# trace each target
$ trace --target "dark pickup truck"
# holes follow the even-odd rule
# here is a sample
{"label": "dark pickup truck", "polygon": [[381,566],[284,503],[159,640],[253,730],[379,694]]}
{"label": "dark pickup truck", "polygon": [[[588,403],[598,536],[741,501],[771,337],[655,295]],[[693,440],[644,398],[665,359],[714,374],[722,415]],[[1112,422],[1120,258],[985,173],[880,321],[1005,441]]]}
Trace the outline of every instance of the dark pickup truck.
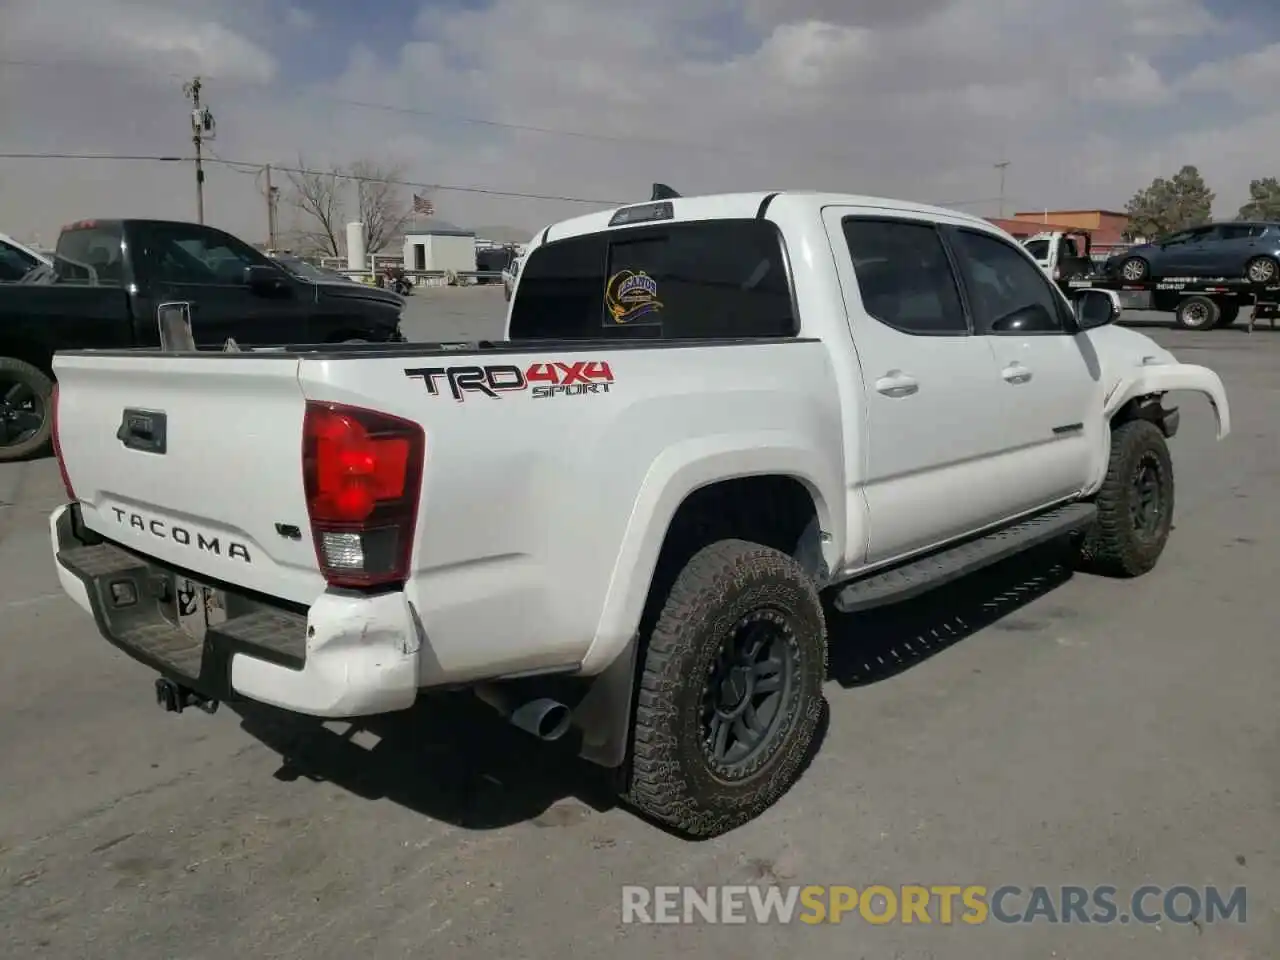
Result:
{"label": "dark pickup truck", "polygon": [[163,303],[188,303],[196,344],[217,349],[231,338],[242,346],[403,341],[399,320],[404,300],[394,293],[354,282],[317,280],[295,273],[231,235],[211,227],[189,223],[152,220],[95,220],[71,224],[60,233],[53,266],[35,271],[22,282],[0,287],[0,462],[18,459],[44,449],[51,431],[52,356],[58,350],[160,346],[157,308]]}

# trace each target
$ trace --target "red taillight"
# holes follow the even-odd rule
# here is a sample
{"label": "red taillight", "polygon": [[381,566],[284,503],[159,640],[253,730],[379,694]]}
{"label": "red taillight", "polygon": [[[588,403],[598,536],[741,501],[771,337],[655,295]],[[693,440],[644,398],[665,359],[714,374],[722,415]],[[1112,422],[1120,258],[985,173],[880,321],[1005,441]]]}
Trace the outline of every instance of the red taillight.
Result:
{"label": "red taillight", "polygon": [[77,499],[67,471],[60,444],[59,433],[59,388],[56,381],[53,386],[50,401],[52,418],[51,429],[51,439],[62,482],[69,500],[73,502]]}
{"label": "red taillight", "polygon": [[304,487],[318,562],[329,585],[337,587],[370,587],[402,582],[408,577],[425,452],[425,434],[420,424],[374,411],[335,404],[308,402],[304,418],[303,457]]}

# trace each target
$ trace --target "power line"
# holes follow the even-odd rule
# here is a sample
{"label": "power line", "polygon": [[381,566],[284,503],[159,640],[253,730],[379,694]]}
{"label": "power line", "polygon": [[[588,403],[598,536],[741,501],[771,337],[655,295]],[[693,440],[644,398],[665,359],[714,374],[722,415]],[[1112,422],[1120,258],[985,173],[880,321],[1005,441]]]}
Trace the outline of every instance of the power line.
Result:
{"label": "power line", "polygon": [[[316,175],[357,182],[373,182],[440,192],[454,192],[512,198],[589,204],[603,206],[612,206],[634,202],[634,198],[629,200],[592,198],[501,190],[489,187],[444,184],[360,175],[337,171],[324,171],[271,163],[272,170],[301,176]],[[118,161],[191,162],[193,157],[153,155],[87,153],[34,153],[0,152],[0,159],[44,159]],[[268,164],[206,156],[202,159],[206,163],[216,163],[235,168],[251,167],[260,172]]]}
{"label": "power line", "polygon": [[[355,108],[431,119],[490,128],[622,145],[642,145],[659,146],[728,155],[741,156],[744,148],[664,138],[602,133],[548,126],[517,123],[423,108],[341,97],[322,93],[295,84],[277,86],[296,95]],[[59,61],[7,58],[0,58],[0,65],[31,68],[49,68],[86,67],[100,70],[136,72],[137,67],[72,60]],[[853,155],[841,152],[808,151],[809,156],[845,164],[855,159]],[[152,71],[158,75],[184,79],[184,75],[169,71]],[[215,75],[207,74],[208,79],[220,79]],[[975,200],[964,203],[988,202]]]}
{"label": "power line", "polygon": [[[205,163],[214,163],[257,177],[269,165],[274,171],[303,176],[323,176],[356,182],[374,182],[438,192],[453,192],[511,198],[611,206],[633,203],[636,199],[592,198],[502,190],[489,187],[455,185],[358,175],[337,171],[329,171],[229,159],[212,154],[203,158]],[[156,162],[175,163],[190,162],[195,158],[169,155],[36,152],[0,152],[0,160],[29,160],[40,159]],[[928,201],[931,205],[943,207],[962,207],[997,202],[998,198],[979,198],[965,200]]]}
{"label": "power line", "polygon": [[27,160],[52,159],[73,160],[128,161],[162,162],[171,163],[189,162],[193,158],[173,155],[98,153],[20,152],[4,152],[0,154],[0,159]]}

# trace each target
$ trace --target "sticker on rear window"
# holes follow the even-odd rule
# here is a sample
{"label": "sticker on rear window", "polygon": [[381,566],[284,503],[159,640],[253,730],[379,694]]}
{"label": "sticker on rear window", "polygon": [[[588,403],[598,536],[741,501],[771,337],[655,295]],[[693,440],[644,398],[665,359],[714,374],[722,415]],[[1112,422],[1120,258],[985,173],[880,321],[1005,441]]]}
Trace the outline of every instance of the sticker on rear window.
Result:
{"label": "sticker on rear window", "polygon": [[643,318],[650,317],[645,323],[660,323],[657,315],[664,306],[659,299],[657,282],[644,271],[621,270],[610,277],[605,290],[606,315],[606,325],[634,325]]}

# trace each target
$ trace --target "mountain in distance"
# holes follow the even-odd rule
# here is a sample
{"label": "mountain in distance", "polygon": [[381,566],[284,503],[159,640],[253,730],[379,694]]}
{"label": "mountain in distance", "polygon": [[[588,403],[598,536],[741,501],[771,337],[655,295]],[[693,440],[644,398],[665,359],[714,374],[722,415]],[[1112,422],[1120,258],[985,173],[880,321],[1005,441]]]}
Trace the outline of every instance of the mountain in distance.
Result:
{"label": "mountain in distance", "polygon": [[508,243],[523,244],[532,239],[534,231],[505,225],[495,225],[491,226],[479,226],[472,228],[476,237],[496,243]]}

